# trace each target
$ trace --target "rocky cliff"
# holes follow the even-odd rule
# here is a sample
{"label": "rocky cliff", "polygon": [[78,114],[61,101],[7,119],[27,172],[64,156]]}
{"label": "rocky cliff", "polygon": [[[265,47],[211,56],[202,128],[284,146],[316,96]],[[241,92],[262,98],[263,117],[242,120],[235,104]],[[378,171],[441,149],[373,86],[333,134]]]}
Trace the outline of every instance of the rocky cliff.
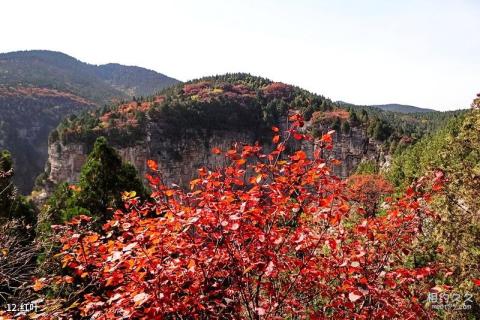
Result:
{"label": "rocky cliff", "polygon": [[[176,139],[167,139],[161,135],[162,129],[155,124],[151,122],[145,139],[132,146],[126,146],[114,145],[124,161],[130,162],[135,166],[142,176],[146,173],[146,161],[151,158],[157,161],[163,178],[168,183],[175,183],[182,186],[187,186],[189,181],[195,177],[199,168],[203,166],[213,168],[222,165],[223,158],[211,154],[212,147],[217,147],[223,150],[227,150],[236,142],[253,144],[257,138],[253,131],[217,131],[202,135],[192,133]],[[338,132],[334,134],[334,148],[328,152],[328,156],[342,161],[334,170],[340,177],[346,177],[352,173],[360,162],[368,160],[377,163],[383,163],[384,159],[381,143],[374,141],[367,136],[364,127],[351,128],[349,133]],[[81,168],[85,161],[92,145],[84,143],[69,143],[65,144],[60,141],[55,141],[48,146],[47,182],[52,185],[64,182],[76,182]],[[313,151],[309,145],[305,145],[302,147],[312,154]],[[263,145],[267,149],[271,147],[268,142]]]}
{"label": "rocky cliff", "polygon": [[[294,109],[305,115],[307,131],[317,136],[336,128],[333,150],[329,151],[328,156],[340,160],[341,164],[334,169],[339,176],[344,177],[350,175],[361,161],[370,160],[376,163],[382,162],[383,143],[373,140],[367,133],[368,123],[356,118],[349,120],[349,112],[321,96],[315,95],[295,87],[243,74],[234,74],[203,79],[175,87],[159,95],[118,105],[110,110],[93,112],[86,118],[68,120],[59,127],[49,145],[43,193],[44,198],[51,191],[53,186],[62,182],[75,182],[97,136],[105,136],[111,145],[117,149],[124,160],[133,164],[143,176],[146,171],[146,160],[156,159],[165,182],[186,186],[202,166],[213,168],[221,164],[222,159],[211,154],[213,146],[227,151],[234,142],[253,144],[258,141],[267,149],[271,148],[271,125],[281,126],[287,109]],[[303,145],[308,152],[313,152],[308,145]]]}

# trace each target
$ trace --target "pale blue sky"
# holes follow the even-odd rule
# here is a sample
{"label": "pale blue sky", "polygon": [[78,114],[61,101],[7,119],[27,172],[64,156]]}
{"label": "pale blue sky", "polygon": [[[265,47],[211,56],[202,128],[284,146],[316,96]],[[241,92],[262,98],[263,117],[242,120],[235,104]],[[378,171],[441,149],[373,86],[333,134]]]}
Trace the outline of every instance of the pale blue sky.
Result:
{"label": "pale blue sky", "polygon": [[113,62],[150,68],[181,80],[228,72],[246,72],[297,85],[331,98],[361,104],[401,103],[443,110],[468,107],[473,97],[480,89],[480,1],[476,0],[338,0],[332,1],[294,0],[244,0],[232,1],[224,0],[126,1],[90,0],[76,1],[54,0],[16,0],[2,2],[0,14],[0,52],[28,49],[46,49],[62,51],[86,62],[97,64]]}

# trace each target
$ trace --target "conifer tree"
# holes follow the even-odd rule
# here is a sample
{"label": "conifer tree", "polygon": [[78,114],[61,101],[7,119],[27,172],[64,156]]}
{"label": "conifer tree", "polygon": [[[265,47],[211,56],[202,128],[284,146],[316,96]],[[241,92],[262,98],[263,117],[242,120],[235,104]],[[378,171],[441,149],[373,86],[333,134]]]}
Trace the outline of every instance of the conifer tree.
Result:
{"label": "conifer tree", "polygon": [[92,151],[89,155],[81,171],[78,185],[74,185],[62,184],[58,186],[56,191],[49,201],[50,220],[53,222],[61,222],[69,220],[74,216],[81,214],[87,214],[96,218],[102,223],[111,213],[109,209],[117,207],[122,204],[122,193],[126,191],[130,192],[134,190],[139,197],[145,198],[146,190],[137,174],[136,169],[130,163],[123,163],[121,157],[115,149],[108,145],[106,138],[100,136],[96,141]]}
{"label": "conifer tree", "polygon": [[26,201],[26,199],[19,194],[12,180],[14,175],[13,161],[9,152],[5,150],[0,152],[0,218],[16,218],[25,219],[25,222],[32,224],[35,218],[35,213],[32,205]]}

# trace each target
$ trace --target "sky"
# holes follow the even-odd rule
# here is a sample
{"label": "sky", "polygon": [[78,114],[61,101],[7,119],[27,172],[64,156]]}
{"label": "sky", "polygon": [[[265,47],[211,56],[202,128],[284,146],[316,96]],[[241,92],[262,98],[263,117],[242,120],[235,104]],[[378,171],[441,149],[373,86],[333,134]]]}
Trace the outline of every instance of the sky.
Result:
{"label": "sky", "polygon": [[87,0],[78,1],[52,0],[17,0],[2,2],[0,9],[0,52],[35,49],[44,49],[60,51],[92,64],[102,64],[112,62],[149,68],[183,81],[210,75],[231,72],[244,72],[299,86],[332,99],[363,105],[393,103],[399,103],[444,110],[467,108],[480,87],[480,1],[476,0],[259,0],[137,0],[133,1]]}

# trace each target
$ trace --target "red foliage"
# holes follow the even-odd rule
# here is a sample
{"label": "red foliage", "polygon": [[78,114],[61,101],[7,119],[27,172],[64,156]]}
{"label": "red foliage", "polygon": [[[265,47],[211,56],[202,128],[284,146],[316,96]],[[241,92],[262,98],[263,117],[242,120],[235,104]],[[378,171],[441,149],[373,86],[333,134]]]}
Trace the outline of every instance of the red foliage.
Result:
{"label": "red foliage", "polygon": [[[301,117],[293,116],[293,128],[281,134],[282,140],[271,153],[264,154],[258,145],[237,146],[223,153],[229,164],[216,172],[201,168],[189,191],[163,185],[157,176],[149,176],[153,193],[151,202],[141,203],[135,198],[127,200],[124,210],[117,210],[112,219],[104,225],[101,234],[89,230],[87,217],[79,217],[63,229],[60,239],[63,245],[63,263],[77,282],[87,281],[97,286],[82,298],[79,308],[82,315],[97,319],[132,318],[157,319],[281,319],[294,317],[316,319],[400,319],[427,318],[431,313],[422,306],[429,287],[428,278],[434,271],[433,267],[414,269],[404,267],[402,262],[417,234],[424,214],[420,193],[413,189],[403,198],[390,204],[385,216],[360,218],[350,210],[349,199],[345,192],[345,183],[333,175],[326,161],[321,158],[321,147],[332,143],[329,133],[316,142],[318,147],[311,158],[302,149],[284,156],[286,140],[298,133],[295,128],[302,125]],[[157,166],[150,161],[149,167],[155,171]],[[215,155],[222,152],[214,149]]]}
{"label": "red foliage", "polygon": [[86,99],[68,92],[66,92],[54,89],[35,87],[19,87],[1,86],[0,84],[0,98],[8,97],[23,97],[21,98],[31,97],[35,99],[40,98],[52,98],[54,97],[68,99],[75,102],[87,105],[95,105],[95,103]]}
{"label": "red foliage", "polygon": [[360,204],[368,215],[372,216],[376,213],[379,200],[384,196],[391,193],[395,190],[392,185],[380,175],[376,174],[362,174],[351,176],[348,180],[349,186],[348,190],[350,199]]}
{"label": "red foliage", "polygon": [[201,101],[210,101],[218,98],[223,96],[231,100],[235,100],[242,101],[249,98],[254,98],[256,94],[253,89],[243,84],[238,84],[234,85],[229,83],[220,83],[205,81],[189,84],[184,85],[183,90],[184,95],[196,100]]}
{"label": "red foliage", "polygon": [[183,88],[183,91],[185,95],[194,95],[199,93],[205,89],[209,88],[210,87],[210,83],[205,81],[201,81],[201,82],[189,84],[185,84]]}
{"label": "red foliage", "polygon": [[293,91],[293,90],[292,86],[279,82],[272,82],[274,83],[269,84],[263,88],[263,92],[268,96],[273,96],[282,97],[289,96],[287,95]]}
{"label": "red foliage", "polygon": [[312,114],[312,119],[311,119],[313,123],[320,123],[329,124],[334,122],[337,118],[341,120],[341,121],[345,121],[349,119],[349,115],[348,111],[341,109],[336,109],[338,110],[328,111],[317,111]]}

